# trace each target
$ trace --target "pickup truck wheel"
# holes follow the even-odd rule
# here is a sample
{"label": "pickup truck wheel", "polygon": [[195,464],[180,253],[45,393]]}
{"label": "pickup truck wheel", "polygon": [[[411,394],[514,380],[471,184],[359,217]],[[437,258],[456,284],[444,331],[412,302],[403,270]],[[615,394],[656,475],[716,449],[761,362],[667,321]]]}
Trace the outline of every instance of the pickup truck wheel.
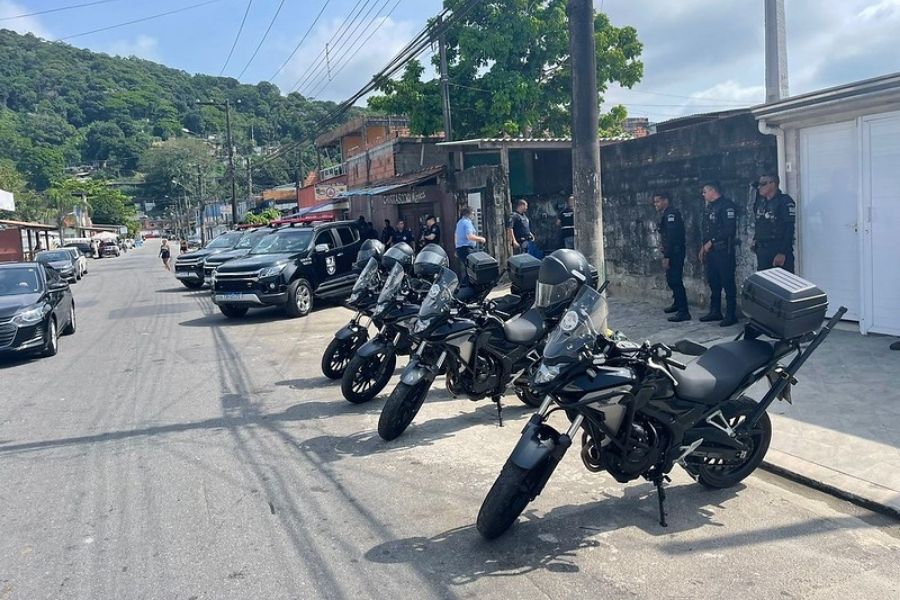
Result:
{"label": "pickup truck wheel", "polygon": [[182,280],[182,284],[189,289],[195,290],[203,288],[204,282],[202,281],[192,281]]}
{"label": "pickup truck wheel", "polygon": [[221,313],[229,318],[234,319],[243,317],[249,311],[249,307],[230,304],[223,304],[219,306]]}
{"label": "pickup truck wheel", "polygon": [[288,298],[285,307],[285,311],[288,317],[298,317],[305,316],[312,310],[313,304],[313,294],[311,286],[307,280],[303,279],[298,279],[291,284],[288,288]]}

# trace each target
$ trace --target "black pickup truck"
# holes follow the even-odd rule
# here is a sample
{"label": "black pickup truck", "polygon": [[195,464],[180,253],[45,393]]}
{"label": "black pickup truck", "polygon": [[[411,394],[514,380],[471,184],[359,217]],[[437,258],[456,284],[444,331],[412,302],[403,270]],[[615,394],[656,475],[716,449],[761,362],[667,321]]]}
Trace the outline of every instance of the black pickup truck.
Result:
{"label": "black pickup truck", "polygon": [[209,241],[204,248],[195,250],[179,255],[175,261],[175,277],[186,287],[190,289],[201,289],[204,284],[203,262],[208,256],[233,249],[245,234],[240,231],[228,231]]}
{"label": "black pickup truck", "polygon": [[230,318],[243,317],[251,307],[282,306],[289,317],[303,316],[311,312],[315,299],[341,299],[350,295],[356,276],[352,268],[361,243],[358,230],[352,222],[347,221],[308,226],[285,226],[265,237],[244,257],[231,260],[216,268],[211,274],[212,299],[224,315]]}

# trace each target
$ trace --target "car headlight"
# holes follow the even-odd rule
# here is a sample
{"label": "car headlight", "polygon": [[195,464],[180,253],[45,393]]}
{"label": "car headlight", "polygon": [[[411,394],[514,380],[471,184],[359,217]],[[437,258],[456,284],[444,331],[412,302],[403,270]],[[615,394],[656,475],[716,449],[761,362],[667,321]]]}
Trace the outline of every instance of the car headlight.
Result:
{"label": "car headlight", "polygon": [[548,365],[542,362],[538,370],[535,374],[533,380],[535,384],[545,384],[553,380],[560,375],[562,369],[562,365]]}
{"label": "car headlight", "polygon": [[41,321],[51,309],[49,305],[44,304],[44,305],[33,307],[19,312],[13,317],[12,322],[21,326],[26,326],[35,324]]}
{"label": "car headlight", "polygon": [[264,268],[259,271],[259,277],[263,278],[275,276],[281,273],[287,265],[287,263],[282,264]]}

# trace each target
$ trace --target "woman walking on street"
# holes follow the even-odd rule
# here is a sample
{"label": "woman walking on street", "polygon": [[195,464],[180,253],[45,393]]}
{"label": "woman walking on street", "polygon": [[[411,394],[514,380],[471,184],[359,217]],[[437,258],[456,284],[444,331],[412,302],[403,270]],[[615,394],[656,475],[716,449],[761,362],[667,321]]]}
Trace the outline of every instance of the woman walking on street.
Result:
{"label": "woman walking on street", "polygon": [[167,270],[171,271],[170,260],[171,262],[171,254],[168,242],[168,240],[164,238],[162,241],[162,243],[159,255],[161,258],[164,266]]}

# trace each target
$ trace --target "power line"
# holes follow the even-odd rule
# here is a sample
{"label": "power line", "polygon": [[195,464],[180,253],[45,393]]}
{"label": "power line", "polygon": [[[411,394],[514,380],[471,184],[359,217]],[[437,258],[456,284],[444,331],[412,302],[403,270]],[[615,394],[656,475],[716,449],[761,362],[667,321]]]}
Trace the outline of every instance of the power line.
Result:
{"label": "power line", "polygon": [[183,12],[211,4],[220,2],[223,0],[207,0],[205,1],[160,13],[96,29],[66,36],[57,39],[56,41],[64,41],[93,34],[147,21]]}
{"label": "power line", "polygon": [[321,9],[298,43],[288,57],[269,79],[269,81],[273,81],[278,74],[282,71],[302,45],[310,33],[329,4],[331,0],[326,0]]}
{"label": "power line", "polygon": [[261,47],[267,38],[285,2],[285,0],[281,0],[275,13],[270,21],[268,26],[263,36],[252,55],[244,67],[236,78],[240,79],[249,67],[257,55]]}
{"label": "power line", "polygon": [[235,39],[224,64],[220,71],[219,76],[222,76],[232,56],[240,37],[252,5],[252,0],[248,0],[247,6],[236,35]]}
{"label": "power line", "polygon": [[0,18],[0,21],[6,21],[41,15],[87,7],[121,1],[122,0],[97,0],[90,2],[86,2],[78,4],[70,5],[23,14]]}
{"label": "power line", "polygon": [[322,57],[325,52],[327,47],[344,28],[348,21],[354,14],[363,0],[357,0],[355,5],[341,23],[341,24],[326,43],[312,62],[294,84],[290,88],[291,92],[295,90],[307,80],[311,69],[318,66],[320,57]]}
{"label": "power line", "polygon": [[[311,89],[317,88],[324,84],[325,87],[336,75],[336,69],[343,58],[355,45],[361,38],[363,34],[353,38],[361,26],[365,23],[368,17],[376,7],[378,2],[377,1],[371,6],[364,16],[357,23],[353,30],[349,32],[342,42],[332,49],[332,55],[337,57],[331,60],[333,68],[329,68],[322,76],[319,81],[312,82],[307,87],[307,92]],[[379,12],[384,9],[390,0],[385,0],[378,9]],[[374,24],[377,17],[377,15],[368,23],[370,27]],[[343,53],[337,56],[342,49],[344,49]],[[303,95],[303,91],[297,90]],[[304,94],[308,96],[312,96],[312,94]]]}

